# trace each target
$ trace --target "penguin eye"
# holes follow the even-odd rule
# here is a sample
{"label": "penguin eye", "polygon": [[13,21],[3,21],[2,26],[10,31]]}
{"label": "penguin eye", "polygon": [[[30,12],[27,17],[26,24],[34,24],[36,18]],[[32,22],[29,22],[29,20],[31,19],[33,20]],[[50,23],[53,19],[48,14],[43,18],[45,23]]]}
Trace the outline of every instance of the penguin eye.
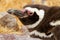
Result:
{"label": "penguin eye", "polygon": [[29,12],[31,13],[28,13],[29,16],[31,16],[35,13]]}
{"label": "penguin eye", "polygon": [[30,13],[30,15],[33,15],[33,13]]}

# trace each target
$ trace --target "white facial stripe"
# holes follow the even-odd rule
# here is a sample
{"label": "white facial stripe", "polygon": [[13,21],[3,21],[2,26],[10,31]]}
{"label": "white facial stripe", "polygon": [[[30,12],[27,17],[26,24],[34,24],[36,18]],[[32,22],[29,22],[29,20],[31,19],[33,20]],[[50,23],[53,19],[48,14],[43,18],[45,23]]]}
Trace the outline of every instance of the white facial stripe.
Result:
{"label": "white facial stripe", "polygon": [[28,10],[34,13],[34,12],[38,13],[36,14],[39,15],[40,18],[43,17],[43,16],[45,12],[43,9],[38,10],[37,8],[26,7],[25,10]]}
{"label": "white facial stripe", "polygon": [[25,10],[30,10],[28,11],[34,12],[34,8],[28,7],[26,7]]}
{"label": "white facial stripe", "polygon": [[36,36],[43,37],[50,37],[54,34],[47,35],[49,36],[45,35],[45,33],[41,33],[35,30],[31,32],[30,35],[31,35],[35,34]]}
{"label": "white facial stripe", "polygon": [[44,16],[45,11],[42,9],[38,10],[37,8],[26,7],[25,10],[28,10],[32,12],[36,12],[39,17],[39,20],[35,23],[31,25],[27,25],[28,28],[33,28],[37,26],[42,20]]}
{"label": "white facial stripe", "polygon": [[57,21],[53,22],[55,21],[50,22],[50,25],[55,26],[60,25],[60,20]]}

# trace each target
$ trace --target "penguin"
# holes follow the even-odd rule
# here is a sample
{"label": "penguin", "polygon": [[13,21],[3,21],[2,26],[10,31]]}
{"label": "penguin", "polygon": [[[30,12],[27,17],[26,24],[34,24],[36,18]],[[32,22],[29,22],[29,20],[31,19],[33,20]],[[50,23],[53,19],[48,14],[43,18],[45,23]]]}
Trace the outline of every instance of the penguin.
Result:
{"label": "penguin", "polygon": [[51,32],[53,28],[59,25],[60,25],[60,7],[55,6],[51,7],[43,5],[35,4],[31,5],[33,4],[24,6],[22,10],[12,10],[14,9],[6,11],[10,14],[12,14],[18,17],[21,22],[27,27],[29,31],[29,35],[32,37],[37,38],[48,37],[52,37],[53,35],[53,33]]}

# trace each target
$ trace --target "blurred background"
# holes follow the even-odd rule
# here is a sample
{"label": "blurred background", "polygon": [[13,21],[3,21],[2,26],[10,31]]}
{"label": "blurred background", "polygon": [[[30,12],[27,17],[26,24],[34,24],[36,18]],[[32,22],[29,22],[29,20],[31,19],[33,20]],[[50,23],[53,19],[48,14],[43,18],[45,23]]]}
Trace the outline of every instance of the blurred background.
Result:
{"label": "blurred background", "polygon": [[11,8],[16,9],[22,9],[23,7],[24,6],[28,4],[41,4],[49,6],[60,6],[60,0],[0,0],[0,12],[6,11],[7,10]]}

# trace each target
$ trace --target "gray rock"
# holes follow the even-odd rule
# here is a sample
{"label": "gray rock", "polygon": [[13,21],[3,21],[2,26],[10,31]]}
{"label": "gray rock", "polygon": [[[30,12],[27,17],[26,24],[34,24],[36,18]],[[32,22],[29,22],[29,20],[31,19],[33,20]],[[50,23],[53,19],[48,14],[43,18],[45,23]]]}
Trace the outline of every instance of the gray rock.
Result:
{"label": "gray rock", "polygon": [[24,36],[13,34],[0,34],[0,40],[41,40],[36,38],[31,38]]}
{"label": "gray rock", "polygon": [[18,30],[18,28],[19,30],[18,25],[16,21],[16,18],[6,12],[1,12],[0,15],[0,25],[2,25],[4,27],[9,27],[7,28],[12,29],[13,27],[14,30]]}

